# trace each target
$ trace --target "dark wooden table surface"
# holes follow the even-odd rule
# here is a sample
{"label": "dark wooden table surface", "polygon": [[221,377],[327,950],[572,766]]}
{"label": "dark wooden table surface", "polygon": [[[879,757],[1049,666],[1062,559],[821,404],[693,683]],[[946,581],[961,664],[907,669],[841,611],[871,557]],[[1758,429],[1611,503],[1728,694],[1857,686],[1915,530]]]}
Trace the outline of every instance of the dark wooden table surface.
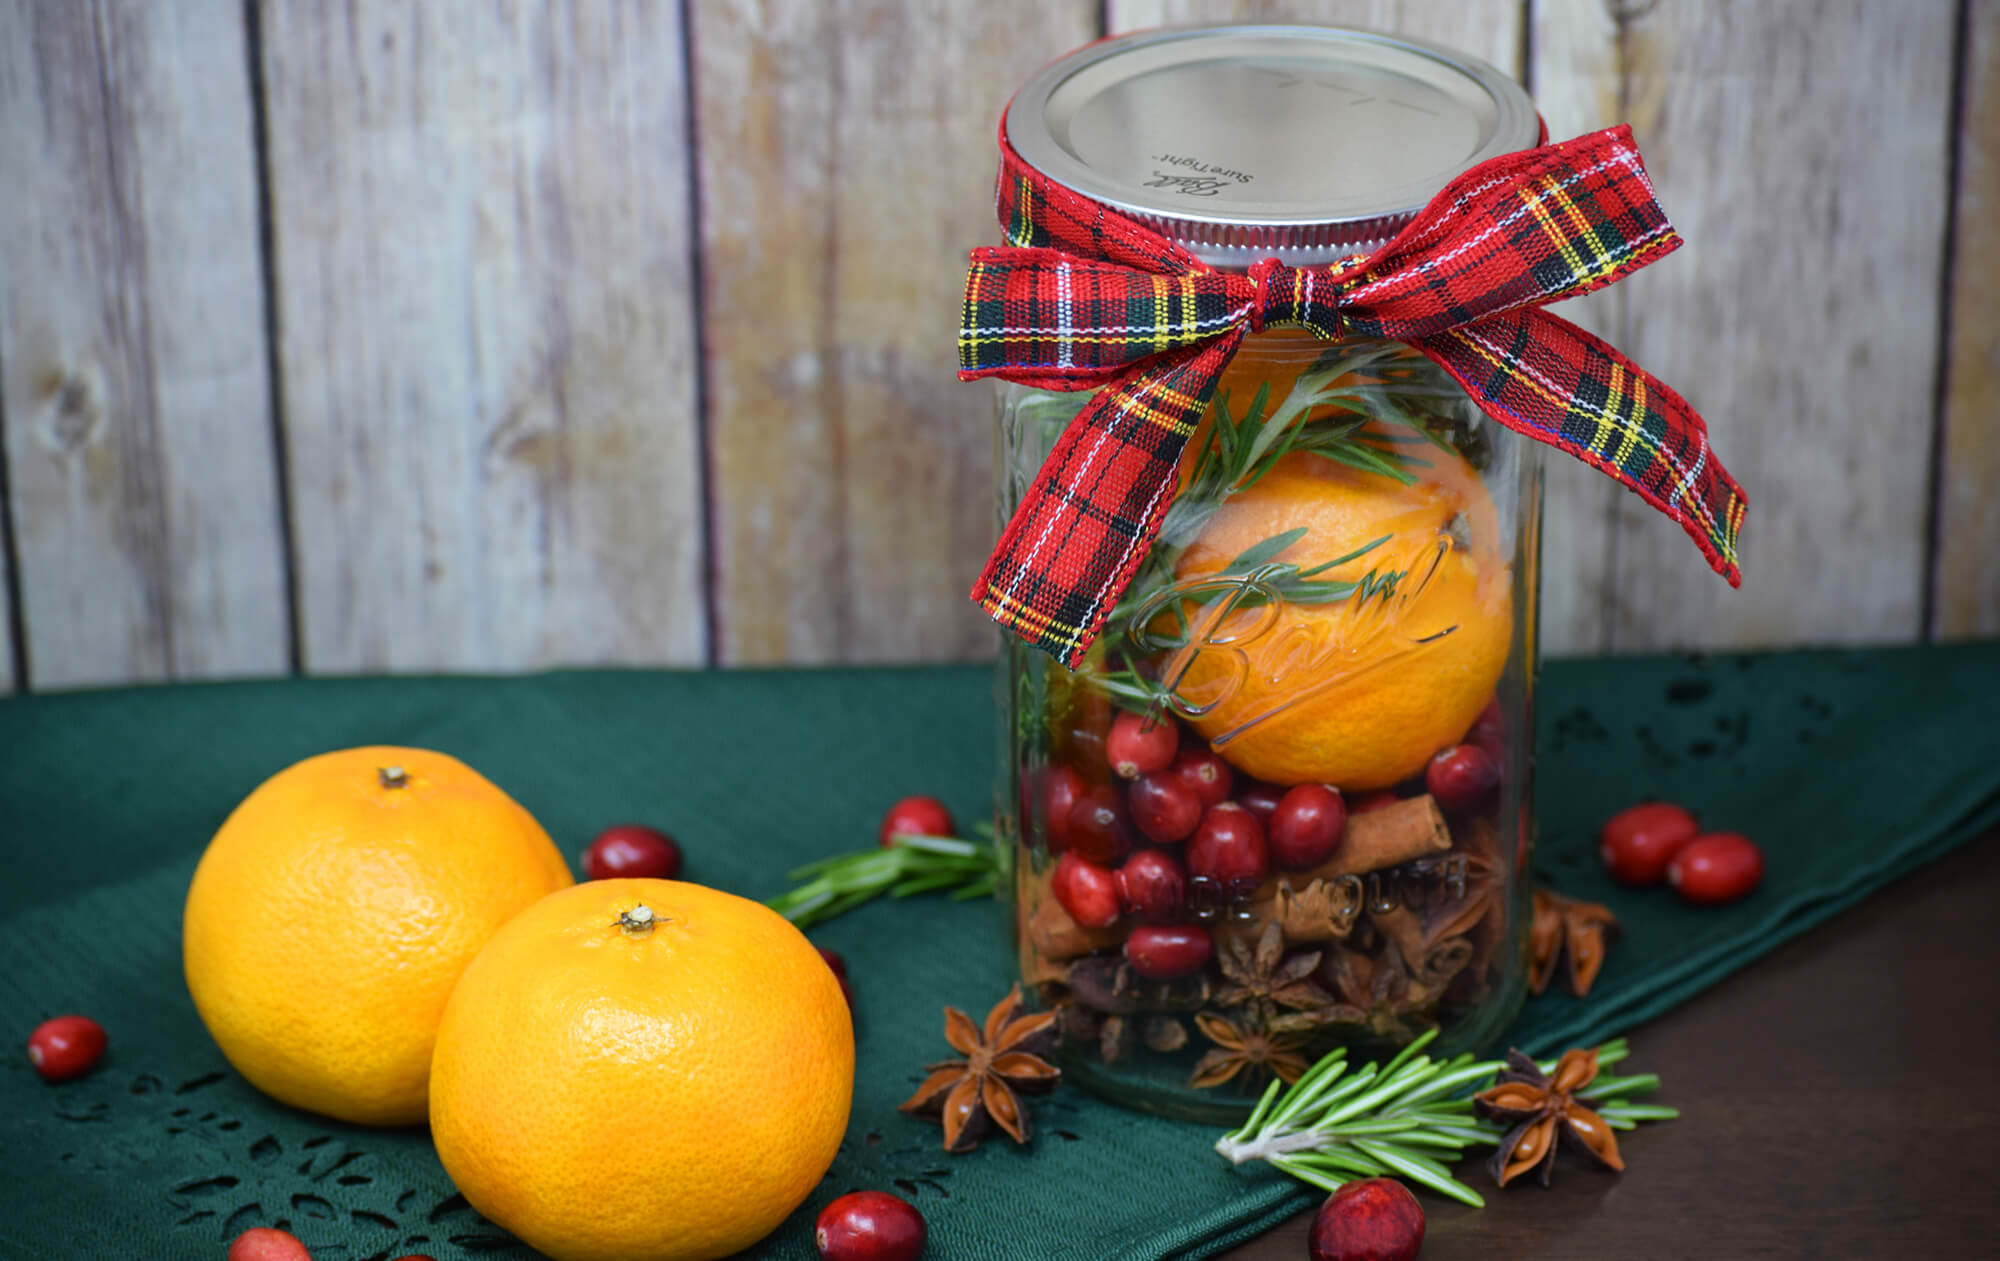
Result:
{"label": "dark wooden table surface", "polygon": [[[1621,1135],[1625,1174],[1603,1173],[1564,1153],[1551,1189],[1526,1184],[1500,1192],[1471,1164],[1460,1173],[1489,1200],[1483,1211],[1423,1193],[1429,1222],[1424,1261],[1695,1258],[2000,1258],[2000,833],[1993,833],[1896,884],[1633,1034],[1632,1071],[1658,1071],[1665,1081],[1657,1100],[1681,1107],[1683,1118]],[[1310,1212],[1229,1253],[1232,1261],[1303,1261]]]}

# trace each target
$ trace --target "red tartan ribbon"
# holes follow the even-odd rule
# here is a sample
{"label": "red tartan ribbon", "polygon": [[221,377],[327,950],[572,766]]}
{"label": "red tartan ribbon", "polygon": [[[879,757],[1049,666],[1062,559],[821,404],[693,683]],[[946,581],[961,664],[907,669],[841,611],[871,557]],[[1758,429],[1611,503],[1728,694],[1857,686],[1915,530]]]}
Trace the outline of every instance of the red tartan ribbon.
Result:
{"label": "red tartan ribbon", "polygon": [[1678,247],[1626,126],[1491,159],[1454,178],[1395,238],[1374,252],[1322,267],[1290,268],[1268,259],[1243,274],[1217,271],[1153,230],[1038,173],[1006,144],[1004,122],[997,208],[1011,246],[973,251],[960,336],[961,380],[990,376],[1050,390],[1102,389],[1058,439],[971,593],[995,621],[1073,666],[1089,648],[1149,549],[1175,491],[1180,456],[1245,334],[1271,326],[1301,326],[1330,341],[1350,334],[1405,342],[1441,366],[1492,420],[1598,467],[1683,526],[1718,573],[1740,586],[1736,549],[1746,498],[1711,451],[1704,421],[1679,395],[1602,341],[1540,307],[1600,288]]}

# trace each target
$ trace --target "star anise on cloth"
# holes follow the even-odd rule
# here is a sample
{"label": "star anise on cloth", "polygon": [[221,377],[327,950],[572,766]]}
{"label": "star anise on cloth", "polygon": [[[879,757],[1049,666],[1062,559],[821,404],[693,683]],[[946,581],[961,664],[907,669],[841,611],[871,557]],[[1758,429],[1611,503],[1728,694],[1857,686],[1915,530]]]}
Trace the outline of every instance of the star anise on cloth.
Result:
{"label": "star anise on cloth", "polygon": [[1612,1128],[1600,1115],[1573,1097],[1598,1076],[1598,1050],[1574,1049],[1564,1053],[1549,1076],[1544,1076],[1533,1060],[1516,1049],[1509,1052],[1506,1069],[1498,1074],[1494,1087],[1473,1096],[1476,1111],[1509,1127],[1488,1167],[1502,1188],[1521,1174],[1536,1170],[1541,1185],[1549,1186],[1559,1140],[1588,1154],[1602,1165],[1621,1172],[1624,1166]]}
{"label": "star anise on cloth", "polygon": [[1539,887],[1533,893],[1533,917],[1530,938],[1530,989],[1537,996],[1546,990],[1559,960],[1565,960],[1568,989],[1579,998],[1587,995],[1604,962],[1607,944],[1620,930],[1616,915],[1603,905],[1571,898]]}
{"label": "star anise on cloth", "polygon": [[1217,1087],[1241,1075],[1245,1081],[1255,1085],[1273,1073],[1288,1084],[1296,1082],[1309,1066],[1302,1050],[1309,1038],[1310,1017],[1280,1017],[1266,1025],[1204,1011],[1193,1017],[1198,1028],[1215,1046],[1195,1064],[1189,1085],[1204,1089]]}
{"label": "star anise on cloth", "polygon": [[915,1115],[935,1117],[942,1124],[945,1150],[960,1154],[974,1149],[993,1122],[1018,1143],[1027,1143],[1031,1133],[1030,1117],[1019,1096],[1048,1093],[1060,1081],[1060,1070],[1040,1058],[1055,1047],[1057,1014],[1053,1011],[1018,1015],[1024,999],[1018,983],[990,1012],[983,1029],[961,1010],[945,1006],[945,1040],[965,1058],[926,1065],[930,1075],[899,1110]]}

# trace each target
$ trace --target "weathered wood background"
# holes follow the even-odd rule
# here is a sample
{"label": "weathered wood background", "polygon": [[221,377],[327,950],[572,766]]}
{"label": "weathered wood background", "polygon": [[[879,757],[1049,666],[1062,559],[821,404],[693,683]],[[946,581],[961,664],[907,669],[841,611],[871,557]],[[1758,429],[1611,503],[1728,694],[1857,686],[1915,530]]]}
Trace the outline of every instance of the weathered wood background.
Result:
{"label": "weathered wood background", "polygon": [[2000,630],[2000,0],[1336,0],[1272,4],[1190,0],[570,0],[420,4],[413,0],[0,0],[0,690],[273,673],[515,669],[565,663],[752,663],[971,658],[991,652],[992,635],[962,596],[992,535],[988,395],[954,381],[951,339],[964,247],[990,240],[991,129],[1008,92],[1043,61],[1101,34],[1165,22],[1280,17],[1398,28],[1465,47],[1524,77],[1558,136],[1629,120],[1688,248],[1572,311],[1693,398],[1752,497],[1740,593],[1713,578],[1678,530],[1582,467],[1551,461],[1543,633],[1551,653],[1899,640]]}

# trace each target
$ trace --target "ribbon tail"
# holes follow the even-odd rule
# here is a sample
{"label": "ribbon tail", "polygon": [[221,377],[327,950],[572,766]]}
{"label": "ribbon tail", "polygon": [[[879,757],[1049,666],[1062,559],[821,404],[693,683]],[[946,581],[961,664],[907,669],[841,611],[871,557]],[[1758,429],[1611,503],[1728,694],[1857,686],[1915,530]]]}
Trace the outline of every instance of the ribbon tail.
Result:
{"label": "ribbon tail", "polygon": [[1177,490],[1181,453],[1204,415],[1222,372],[1244,337],[1240,328],[1203,346],[1183,348],[1135,368],[1101,391],[1066,428],[1008,523],[970,595],[996,623],[1074,668],[1095,640],[1151,548]]}
{"label": "ribbon tail", "polygon": [[1410,342],[1452,376],[1486,414],[1502,425],[1564,451],[1611,476],[1683,527],[1715,570],[1736,587],[1742,583],[1736,550],[1746,508],[1745,493],[1712,452],[1705,422],[1677,393],[1607,344],[1582,329],[1543,310],[1533,308],[1506,312]]}

